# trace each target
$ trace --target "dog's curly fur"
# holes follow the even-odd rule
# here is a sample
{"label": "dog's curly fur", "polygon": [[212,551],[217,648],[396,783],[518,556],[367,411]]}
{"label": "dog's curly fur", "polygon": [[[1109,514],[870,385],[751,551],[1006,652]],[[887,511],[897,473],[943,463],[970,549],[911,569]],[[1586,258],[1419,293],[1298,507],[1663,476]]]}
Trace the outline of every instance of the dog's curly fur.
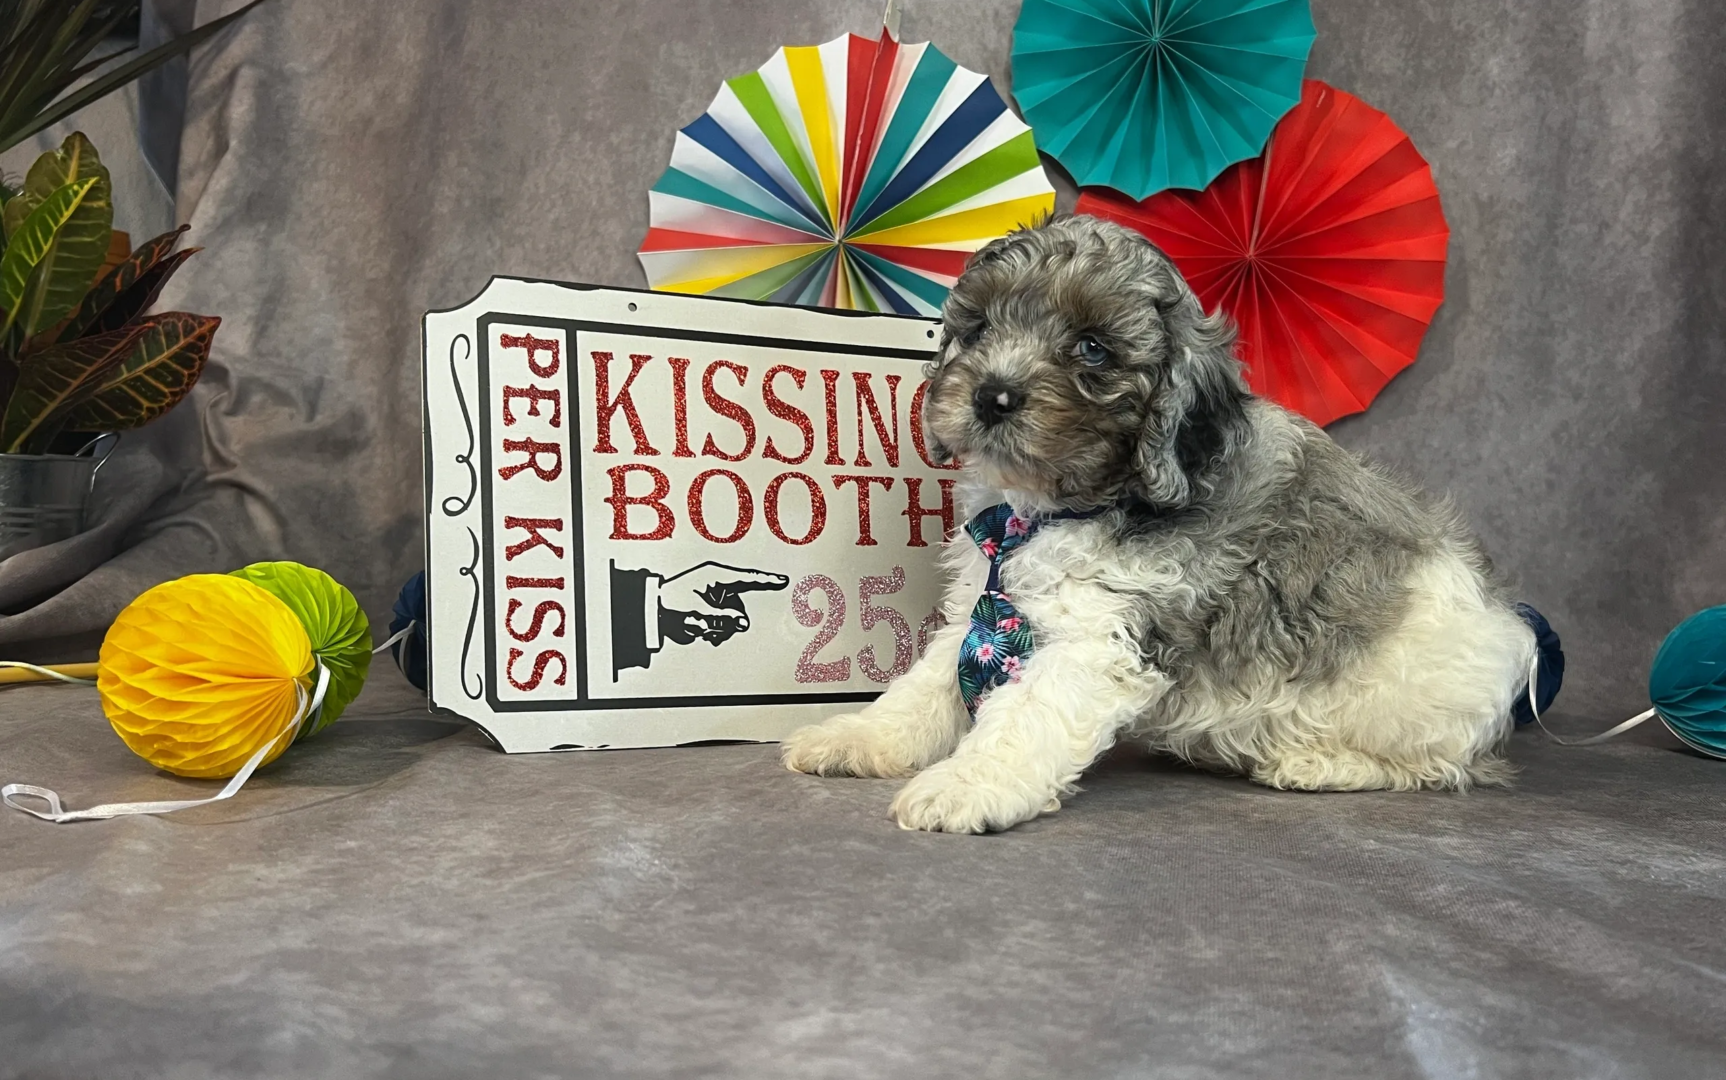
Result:
{"label": "dog's curly fur", "polygon": [[1066,216],[993,242],[975,256],[946,301],[944,346],[931,371],[926,414],[931,439],[966,464],[966,513],[1006,499],[1023,513],[1108,507],[1094,518],[1049,521],[1004,564],[1003,586],[1034,628],[1038,648],[1019,679],[990,693],[971,724],[957,690],[956,655],[988,567],[966,536],[949,543],[948,621],[918,665],[865,710],[793,733],[782,750],[790,768],[812,773],[916,777],[897,795],[892,812],[904,827],[965,832],[1007,828],[1059,805],[1087,766],[1119,737],[1137,738],[1205,767],[1240,772],[1272,787],[1314,790],[1461,788],[1510,778],[1500,751],[1535,640],[1493,582],[1486,559],[1453,513],[1337,445],[1318,427],[1246,391],[1225,320],[1206,314],[1169,259],[1136,233],[1094,218]]}

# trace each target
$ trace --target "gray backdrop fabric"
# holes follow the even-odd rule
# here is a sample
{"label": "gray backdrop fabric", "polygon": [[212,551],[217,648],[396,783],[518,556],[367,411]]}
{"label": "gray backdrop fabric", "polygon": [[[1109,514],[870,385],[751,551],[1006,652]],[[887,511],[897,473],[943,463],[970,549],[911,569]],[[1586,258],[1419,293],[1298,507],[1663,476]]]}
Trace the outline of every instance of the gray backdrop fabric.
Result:
{"label": "gray backdrop fabric", "polygon": [[[375,619],[421,561],[417,370],[420,314],[469,299],[493,272],[640,286],[634,249],[646,227],[646,190],[666,164],[674,131],[701,113],[724,77],[757,67],[777,45],[871,31],[881,14],[876,0],[659,0],[636,4],[524,0],[394,0],[386,4],[276,0],[197,55],[189,70],[177,209],[206,251],[183,270],[163,302],[224,317],[212,364],[193,402],[171,426],[128,438],[100,484],[106,514],[97,534],[0,565],[0,643],[38,654],[77,632],[90,650],[108,619],[142,587],[195,568],[228,569],[246,559],[286,557],[321,565],[354,588]],[[1446,298],[1417,363],[1389,386],[1368,414],[1335,424],[1336,437],[1454,495],[1501,568],[1561,631],[1572,663],[1563,705],[1601,719],[1641,706],[1646,666],[1660,637],[1689,612],[1726,599],[1725,393],[1726,213],[1726,18],[1713,0],[1410,0],[1313,0],[1319,33],[1309,71],[1387,111],[1431,161],[1452,231]],[[913,0],[903,16],[907,39],[927,38],[1007,91],[1013,0]],[[199,22],[233,6],[204,0]]]}
{"label": "gray backdrop fabric", "polygon": [[[1720,770],[1650,728],[1601,750],[1564,750],[1520,732],[1511,752],[1525,774],[1509,793],[1301,797],[1119,753],[1060,814],[993,839],[903,836],[884,817],[892,784],[795,778],[762,746],[502,758],[461,727],[429,718],[384,663],[354,716],[285,758],[232,802],[167,818],[60,827],[0,814],[0,1076],[995,1076],[1676,1077],[1726,1074],[1726,949],[1717,930],[1726,874]],[[639,286],[635,249],[676,129],[702,113],[722,78],[757,67],[778,46],[874,30],[877,1],[273,0],[189,63],[176,197],[202,253],[181,272],[163,302],[224,317],[211,366],[190,405],[124,443],[99,480],[100,524],[86,536],[0,563],[0,656],[63,659],[91,653],[110,617],[155,581],[279,556],[321,565],[355,589],[375,621],[420,562],[419,316],[471,298],[493,272]],[[1388,112],[1431,160],[1452,230],[1447,295],[1417,363],[1333,434],[1455,497],[1501,568],[1562,632],[1571,667],[1560,705],[1572,733],[1642,708],[1653,647],[1687,613],[1726,600],[1726,250],[1726,12],[1716,0],[1312,0],[1319,34],[1309,71]],[[143,769],[107,730],[89,690],[32,687],[0,694],[0,778],[56,785],[72,805],[208,791]],[[1006,89],[1015,0],[908,0],[903,27]],[[199,22],[235,5],[203,2]]]}

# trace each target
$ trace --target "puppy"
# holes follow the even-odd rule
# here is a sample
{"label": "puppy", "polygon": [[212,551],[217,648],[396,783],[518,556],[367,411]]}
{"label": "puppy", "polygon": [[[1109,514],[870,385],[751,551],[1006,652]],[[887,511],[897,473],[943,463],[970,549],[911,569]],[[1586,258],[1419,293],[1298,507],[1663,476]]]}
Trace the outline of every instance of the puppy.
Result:
{"label": "puppy", "polygon": [[1233,350],[1233,332],[1220,316],[1208,316],[1170,261],[1140,235],[1098,219],[1068,216],[1000,239],[977,253],[945,302],[943,346],[929,373],[926,420],[931,437],[966,466],[965,514],[982,514],[948,543],[947,620],[918,664],[864,710],[792,733],[781,750],[790,769],[817,774],[912,778],[891,806],[903,828],[972,833],[1005,829],[1059,806],[1084,770],[1119,738],[1135,738],[1206,768],[1241,773],[1269,787],[1306,790],[1454,788],[1507,783],[1512,771],[1500,754],[1536,644],[1532,633],[1491,581],[1486,560],[1455,516],[1336,444],[1313,424],[1247,392]]}

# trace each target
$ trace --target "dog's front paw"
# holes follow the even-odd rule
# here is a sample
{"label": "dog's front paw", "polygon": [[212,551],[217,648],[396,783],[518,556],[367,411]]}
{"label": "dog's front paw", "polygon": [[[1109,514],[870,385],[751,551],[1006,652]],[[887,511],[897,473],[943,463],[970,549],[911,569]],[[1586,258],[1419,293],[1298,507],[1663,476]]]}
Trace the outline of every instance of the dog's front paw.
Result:
{"label": "dog's front paw", "polygon": [[1040,783],[1016,773],[1010,766],[986,757],[955,757],[941,762],[920,773],[898,792],[890,811],[902,828],[957,833],[978,833],[1004,830],[1046,812],[1060,809],[1057,791],[1042,792]]}
{"label": "dog's front paw", "polygon": [[914,775],[922,764],[905,738],[901,727],[863,714],[846,714],[817,725],[806,726],[793,732],[781,743],[782,762],[793,771],[825,776],[901,777]]}

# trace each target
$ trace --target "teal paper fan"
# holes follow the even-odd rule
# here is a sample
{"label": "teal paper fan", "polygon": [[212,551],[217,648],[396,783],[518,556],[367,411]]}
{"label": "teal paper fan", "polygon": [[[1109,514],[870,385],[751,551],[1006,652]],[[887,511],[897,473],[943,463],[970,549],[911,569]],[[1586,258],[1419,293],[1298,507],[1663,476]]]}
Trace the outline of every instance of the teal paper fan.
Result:
{"label": "teal paper fan", "polygon": [[1061,163],[1081,186],[1104,185],[1139,200],[1167,188],[1202,189],[1230,164],[1259,155],[1277,121],[1300,100],[1306,59],[1315,35],[1308,0],[1025,0],[1015,29],[1012,57],[1013,93],[1041,148]]}

